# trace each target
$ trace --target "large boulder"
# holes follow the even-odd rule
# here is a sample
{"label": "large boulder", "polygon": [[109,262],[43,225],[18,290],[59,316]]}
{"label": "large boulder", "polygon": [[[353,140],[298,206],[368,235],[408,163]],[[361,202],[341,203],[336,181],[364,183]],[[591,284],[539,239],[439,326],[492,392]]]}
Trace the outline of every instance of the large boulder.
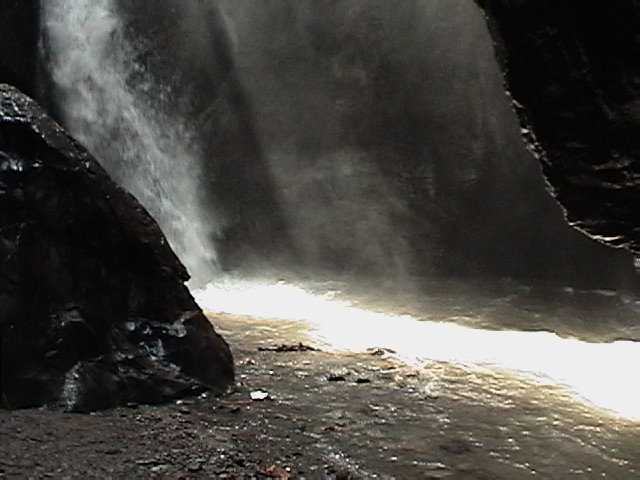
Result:
{"label": "large boulder", "polygon": [[477,0],[485,12],[495,41],[505,77],[531,147],[541,161],[545,175],[571,224],[595,238],[614,246],[627,248],[640,258],[640,0],[567,0],[563,1],[509,0]]}
{"label": "large boulder", "polygon": [[1,407],[8,408],[43,406],[78,411],[105,408],[130,402],[154,403],[207,390],[222,393],[234,380],[232,356],[226,343],[214,330],[183,284],[189,276],[167,243],[157,224],[132,196],[117,186],[86,150],[72,139],[31,100],[13,87],[0,84],[0,277]]}

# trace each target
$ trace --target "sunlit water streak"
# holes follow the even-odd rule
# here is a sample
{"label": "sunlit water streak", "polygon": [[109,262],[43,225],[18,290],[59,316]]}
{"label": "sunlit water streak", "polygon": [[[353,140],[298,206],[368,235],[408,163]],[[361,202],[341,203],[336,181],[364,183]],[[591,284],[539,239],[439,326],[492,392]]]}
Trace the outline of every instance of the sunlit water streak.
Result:
{"label": "sunlit water streak", "polygon": [[423,321],[408,315],[394,315],[364,310],[333,298],[331,294],[315,295],[300,287],[283,283],[271,284],[259,284],[229,282],[220,284],[210,284],[205,289],[195,292],[196,299],[204,309],[232,314],[274,319],[290,319],[302,321],[309,326],[314,338],[333,349],[348,351],[363,351],[372,346],[394,350],[398,358],[410,364],[417,365],[438,361],[468,366],[479,366],[511,370],[531,378],[540,383],[562,385],[579,398],[628,419],[640,420],[640,381],[633,371],[640,365],[640,343],[629,341],[618,341],[610,343],[590,343],[578,340],[562,338],[553,333],[483,330],[443,322]]}

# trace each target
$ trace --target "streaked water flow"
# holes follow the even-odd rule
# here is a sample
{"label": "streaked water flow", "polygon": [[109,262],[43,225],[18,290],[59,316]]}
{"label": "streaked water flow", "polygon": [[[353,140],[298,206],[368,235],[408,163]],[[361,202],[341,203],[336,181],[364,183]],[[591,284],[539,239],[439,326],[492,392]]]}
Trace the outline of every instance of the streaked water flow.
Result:
{"label": "streaked water flow", "polygon": [[211,278],[216,269],[216,255],[210,239],[217,233],[212,213],[205,213],[202,195],[201,153],[197,142],[192,140],[195,133],[183,119],[169,113],[166,102],[173,93],[168,86],[159,85],[145,70],[144,65],[137,60],[138,52],[126,37],[124,25],[113,0],[47,0],[42,3],[43,34],[48,57],[49,68],[65,127],[91,151],[111,176],[134,195],[159,223],[169,242],[195,279]]}

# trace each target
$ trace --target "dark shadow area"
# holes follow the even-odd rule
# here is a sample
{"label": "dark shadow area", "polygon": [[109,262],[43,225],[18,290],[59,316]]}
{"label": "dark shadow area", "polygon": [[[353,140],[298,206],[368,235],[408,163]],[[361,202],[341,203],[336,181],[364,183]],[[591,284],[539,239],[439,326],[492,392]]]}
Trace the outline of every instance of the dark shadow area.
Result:
{"label": "dark shadow area", "polygon": [[497,0],[477,1],[485,10],[500,57],[508,88],[519,106],[518,112],[524,126],[534,134],[527,139],[535,148],[555,196],[567,211],[567,219],[571,224],[603,242],[616,247],[624,247],[640,255],[640,208],[640,106],[638,100],[640,96],[640,4],[634,0],[613,0],[604,4],[598,1],[534,2],[512,2]]}
{"label": "dark shadow area", "polygon": [[0,0],[0,83],[7,83],[15,86],[34,98],[38,98],[39,90],[38,79],[39,75],[38,54],[38,44],[40,36],[40,0]]}

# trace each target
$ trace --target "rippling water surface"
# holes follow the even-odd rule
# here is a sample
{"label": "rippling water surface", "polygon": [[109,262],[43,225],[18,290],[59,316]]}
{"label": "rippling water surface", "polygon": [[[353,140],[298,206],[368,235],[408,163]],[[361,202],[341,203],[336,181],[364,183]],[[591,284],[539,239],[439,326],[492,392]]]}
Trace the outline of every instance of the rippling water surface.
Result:
{"label": "rippling water surface", "polygon": [[[377,442],[379,451],[397,452],[380,458],[381,464],[390,461],[431,472],[427,478],[447,477],[455,474],[422,454],[436,439],[455,438],[450,450],[483,451],[473,459],[474,465],[484,465],[482,470],[508,476],[548,478],[632,478],[640,472],[640,382],[635,372],[640,362],[640,300],[610,291],[580,291],[568,288],[531,287],[509,283],[487,286],[452,284],[401,290],[374,293],[374,288],[349,289],[339,282],[297,284],[236,281],[228,279],[195,293],[202,307],[217,312],[272,320],[270,328],[277,330],[283,319],[299,321],[309,340],[335,351],[364,352],[377,349],[419,371],[409,404],[381,389],[375,396],[373,417],[352,423],[347,419],[343,429],[354,448],[369,448]],[[341,415],[341,405],[332,405],[329,395],[326,415]],[[292,398],[299,398],[294,381],[290,387]],[[381,408],[386,414],[377,419],[374,409]],[[485,478],[471,475],[457,478]],[[464,461],[457,472],[464,472]]]}

